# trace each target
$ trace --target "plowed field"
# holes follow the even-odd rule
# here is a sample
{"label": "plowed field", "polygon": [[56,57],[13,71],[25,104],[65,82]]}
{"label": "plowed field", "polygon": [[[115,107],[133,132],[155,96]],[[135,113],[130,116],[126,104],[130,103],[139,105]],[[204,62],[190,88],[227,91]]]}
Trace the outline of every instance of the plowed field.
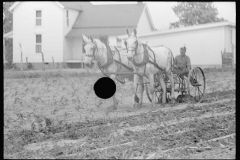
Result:
{"label": "plowed field", "polygon": [[[203,103],[197,104],[178,103],[173,105],[168,104],[164,105],[158,104],[157,109],[153,110],[144,92],[144,103],[142,107],[137,109],[132,109],[133,83],[129,82],[124,85],[117,83],[117,89],[116,96],[120,103],[118,108],[115,112],[108,109],[112,103],[112,99],[106,100],[99,99],[95,94],[93,90],[93,84],[103,75],[99,74],[88,74],[77,72],[70,75],[65,72],[50,73],[41,75],[33,71],[24,77],[10,78],[5,77],[4,82],[4,158],[12,158],[16,159],[31,158],[77,159],[92,158],[96,158],[100,159],[107,158],[126,158],[151,159],[158,158],[171,159],[176,158],[180,159],[201,158],[235,158],[235,148],[236,142],[235,134],[236,130],[235,115],[235,106],[236,101],[235,96],[235,70],[208,69],[210,70],[204,70],[206,78],[206,95]],[[4,75],[11,74],[15,74],[5,71]]]}

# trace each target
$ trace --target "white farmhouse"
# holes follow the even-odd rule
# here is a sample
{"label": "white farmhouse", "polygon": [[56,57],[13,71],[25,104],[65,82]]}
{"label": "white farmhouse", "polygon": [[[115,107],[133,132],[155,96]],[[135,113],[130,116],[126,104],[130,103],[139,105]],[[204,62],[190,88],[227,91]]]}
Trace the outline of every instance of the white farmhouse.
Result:
{"label": "white farmhouse", "polygon": [[19,48],[20,43],[23,55],[23,62],[26,63],[26,57],[28,58],[28,62],[32,64],[35,68],[42,62],[41,52],[43,52],[46,67],[50,69],[52,60],[60,66],[58,67],[63,67],[71,63],[79,64],[83,61],[84,54],[82,34],[89,36],[91,35],[96,38],[104,37],[110,45],[122,45],[121,39],[117,39],[117,36],[124,35],[126,34],[126,27],[133,28],[137,28],[140,34],[149,33],[155,30],[147,5],[142,3],[135,4],[107,5],[93,5],[89,2],[83,2],[41,1],[37,2],[26,1],[22,2],[15,2],[9,9],[9,11],[13,12],[13,31],[4,35],[4,38],[13,38],[13,63],[19,66],[21,59],[21,54]]}

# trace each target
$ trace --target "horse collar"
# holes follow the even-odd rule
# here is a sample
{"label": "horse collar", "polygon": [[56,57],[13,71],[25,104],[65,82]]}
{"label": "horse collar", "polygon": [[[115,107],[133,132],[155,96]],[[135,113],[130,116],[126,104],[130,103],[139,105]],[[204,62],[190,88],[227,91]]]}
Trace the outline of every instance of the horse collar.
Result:
{"label": "horse collar", "polygon": [[146,45],[143,45],[142,43],[142,45],[144,49],[143,55],[144,53],[143,61],[141,63],[137,63],[134,58],[133,56],[132,62],[135,66],[140,67],[146,65],[148,63],[149,59],[148,53]]}
{"label": "horse collar", "polygon": [[104,65],[100,64],[100,61],[98,65],[103,69],[106,68],[113,63],[113,59],[112,52],[109,46],[107,45],[106,44],[107,52],[107,61]]}
{"label": "horse collar", "polygon": [[94,47],[93,55],[92,56],[88,55],[85,56],[87,56],[96,58],[95,53],[98,52],[98,48],[96,44],[94,42],[92,42],[88,44],[91,44],[92,43]]}

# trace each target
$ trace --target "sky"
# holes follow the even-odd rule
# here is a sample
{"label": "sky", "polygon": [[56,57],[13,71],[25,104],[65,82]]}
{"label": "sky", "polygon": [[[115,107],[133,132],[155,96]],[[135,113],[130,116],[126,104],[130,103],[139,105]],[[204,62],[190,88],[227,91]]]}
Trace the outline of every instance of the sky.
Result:
{"label": "sky", "polygon": [[[144,2],[143,0],[143,3],[146,3],[148,6],[152,19],[156,29],[161,30],[167,29],[170,23],[178,21],[178,17],[176,17],[174,12],[171,8],[177,5],[177,2]],[[236,23],[236,3],[234,2],[213,2],[214,7],[218,9],[218,16],[219,18],[223,18],[233,23]],[[113,4],[136,4],[137,2],[122,2],[116,1],[117,2],[112,1],[104,2],[97,1],[99,2],[90,2],[94,5]]]}

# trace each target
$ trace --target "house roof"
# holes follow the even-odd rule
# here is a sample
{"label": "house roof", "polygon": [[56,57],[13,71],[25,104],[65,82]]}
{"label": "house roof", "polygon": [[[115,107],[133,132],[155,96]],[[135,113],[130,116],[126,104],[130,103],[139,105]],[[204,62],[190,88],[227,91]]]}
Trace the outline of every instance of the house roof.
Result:
{"label": "house roof", "polygon": [[118,35],[125,34],[126,32],[126,28],[124,27],[114,27],[116,28],[112,27],[108,28],[104,27],[100,28],[101,27],[97,27],[95,28],[85,28],[77,29],[73,29],[65,36],[68,37],[78,37],[82,35],[82,34],[87,35],[97,36],[104,35],[109,35],[113,36],[114,35]]}
{"label": "house roof", "polygon": [[58,2],[63,5],[65,9],[70,9],[82,11],[81,2],[78,2],[74,1],[70,3],[69,2],[71,1],[65,2],[60,2],[62,1]]}
{"label": "house roof", "polygon": [[[226,21],[222,22],[220,22],[204,24],[197,25],[193,26],[189,26],[181,28],[172,29],[161,31],[155,31],[150,33],[139,35],[137,36],[139,37],[144,37],[158,35],[165,34],[169,34],[179,32],[181,32],[195,30],[211,28],[225,26],[231,26],[235,27],[236,25],[233,23]],[[119,37],[117,38],[124,39],[128,37],[125,35],[121,36],[117,36]]]}
{"label": "house roof", "polygon": [[[55,1],[57,5],[58,4],[61,8],[68,9],[70,9],[82,11],[82,9],[80,5],[81,5],[81,2],[72,1],[74,2],[69,1],[67,2],[61,2],[61,1],[59,2]],[[11,11],[21,2],[15,2],[9,7],[9,11]],[[70,2],[71,2],[70,4],[69,2]]]}
{"label": "house roof", "polygon": [[[79,10],[80,12],[70,32],[66,35],[67,37],[80,36],[83,34],[90,35],[117,35],[126,34],[126,27],[131,28],[135,28],[138,24],[141,17],[145,9],[152,30],[155,30],[147,5],[142,3],[134,4],[122,4],[100,5],[94,5],[89,2],[79,1],[81,2],[70,2],[72,1],[65,2],[59,1],[55,1],[57,5],[58,5],[62,8],[67,9],[72,9]],[[8,10],[13,10],[20,2],[15,2]]]}
{"label": "house roof", "polygon": [[83,10],[83,11],[78,17],[76,22],[81,22],[79,23],[75,23],[72,28],[76,28],[97,27],[116,27],[116,26],[120,27],[133,26],[137,26],[137,25],[142,13],[145,6],[144,4],[125,4],[119,5],[120,4],[116,5],[87,5],[89,6],[84,5],[82,6]]}
{"label": "house roof", "polygon": [[[125,34],[126,32],[126,27],[133,28],[133,27],[137,27],[139,21],[145,8],[147,7],[146,4],[134,4],[100,5],[90,5],[86,3],[87,4],[82,4],[81,6],[83,10],[79,15],[76,20],[74,25],[73,25],[72,29],[67,36],[80,36],[81,34],[98,35],[116,35]],[[152,28],[153,30],[154,28],[153,24],[150,18],[149,20],[150,24]],[[148,15],[149,19],[150,15]],[[148,11],[147,14],[149,14]]]}

